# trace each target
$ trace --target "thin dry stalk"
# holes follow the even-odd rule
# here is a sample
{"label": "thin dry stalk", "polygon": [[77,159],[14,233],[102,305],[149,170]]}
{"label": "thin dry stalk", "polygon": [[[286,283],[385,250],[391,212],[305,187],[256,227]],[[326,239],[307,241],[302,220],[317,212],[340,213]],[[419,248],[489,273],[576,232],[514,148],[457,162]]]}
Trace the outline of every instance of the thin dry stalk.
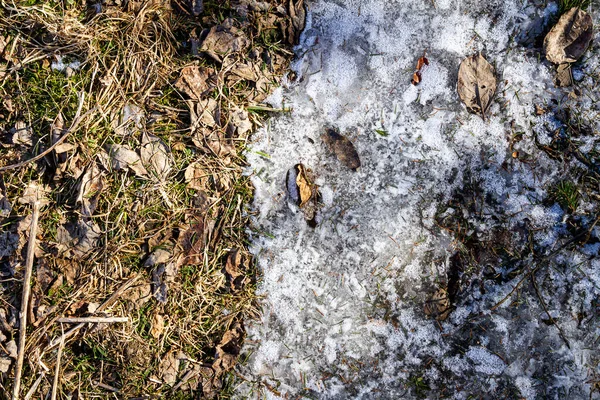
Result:
{"label": "thin dry stalk", "polygon": [[26,258],[25,275],[23,281],[22,299],[21,303],[19,333],[19,342],[18,356],[15,371],[15,377],[12,398],[14,400],[18,400],[20,396],[20,391],[21,377],[24,359],[27,323],[27,313],[29,302],[31,287],[31,280],[36,242],[40,205],[39,199],[36,199],[33,204],[33,212]]}
{"label": "thin dry stalk", "polygon": [[62,354],[65,342],[64,341],[64,329],[63,331],[63,335],[61,335],[61,339],[59,348],[58,349],[56,364],[55,369],[55,373],[52,388],[51,400],[56,400],[56,396],[59,378],[61,358],[62,358]]}
{"label": "thin dry stalk", "polygon": [[58,318],[55,322],[62,323],[121,323],[129,321],[129,317],[65,317],[63,318]]}

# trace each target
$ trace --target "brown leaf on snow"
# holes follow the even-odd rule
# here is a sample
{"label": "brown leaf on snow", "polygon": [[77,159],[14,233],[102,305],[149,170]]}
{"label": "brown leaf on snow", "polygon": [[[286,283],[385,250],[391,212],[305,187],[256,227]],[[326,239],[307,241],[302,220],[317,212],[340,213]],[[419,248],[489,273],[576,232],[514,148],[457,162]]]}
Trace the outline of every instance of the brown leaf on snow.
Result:
{"label": "brown leaf on snow", "polygon": [[307,204],[308,200],[309,202],[313,196],[313,185],[308,176],[307,170],[302,164],[298,164],[297,169],[298,173],[296,179],[296,183],[298,187],[300,196],[300,202],[299,206],[302,207]]}
{"label": "brown leaf on snow", "polygon": [[555,82],[556,86],[561,87],[565,87],[573,85],[573,79],[571,69],[571,63],[562,63],[557,68],[557,74],[555,78]]}
{"label": "brown leaf on snow", "polygon": [[198,51],[204,52],[218,62],[222,62],[224,56],[228,54],[234,53],[242,51],[248,47],[250,42],[242,31],[234,27],[233,26],[233,21],[229,19],[222,23],[222,25],[214,26],[209,30]]}
{"label": "brown leaf on snow", "polygon": [[344,136],[340,134],[338,130],[334,128],[328,128],[321,136],[321,138],[328,148],[338,159],[342,164],[351,169],[355,170],[361,166],[360,158],[352,142]]}
{"label": "brown leaf on snow", "polygon": [[578,60],[583,54],[588,47],[591,41],[593,33],[593,22],[591,16],[581,9],[574,7],[560,17],[557,23],[546,36],[544,40],[544,48],[547,59],[555,64],[572,63]]}
{"label": "brown leaf on snow", "polygon": [[424,312],[427,316],[431,316],[437,320],[442,321],[446,319],[449,315],[452,310],[451,304],[447,290],[443,288],[438,289],[424,305]]}
{"label": "brown leaf on snow", "polygon": [[216,75],[213,69],[194,65],[186,66],[181,70],[180,75],[174,85],[176,89],[184,93],[192,99],[195,100],[200,100],[216,86]]}
{"label": "brown leaf on snow", "polygon": [[467,58],[461,63],[459,69],[457,90],[460,97],[470,111],[479,114],[485,121],[485,114],[493,98],[497,85],[494,68],[489,63],[480,53]]}
{"label": "brown leaf on snow", "polygon": [[313,183],[312,171],[301,164],[297,164],[286,173],[286,189],[291,200],[300,207],[309,226],[314,227],[317,225],[316,219],[320,206],[320,196],[317,185]]}

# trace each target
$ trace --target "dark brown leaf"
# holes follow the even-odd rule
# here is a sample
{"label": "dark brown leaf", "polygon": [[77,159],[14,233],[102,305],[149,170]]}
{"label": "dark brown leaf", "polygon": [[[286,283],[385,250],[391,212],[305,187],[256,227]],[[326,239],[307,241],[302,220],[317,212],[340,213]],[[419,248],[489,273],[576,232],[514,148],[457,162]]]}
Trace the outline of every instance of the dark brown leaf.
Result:
{"label": "dark brown leaf", "polygon": [[578,60],[583,54],[589,45],[591,41],[593,33],[593,24],[591,16],[581,9],[574,7],[564,14],[546,36],[544,40],[544,48],[547,59],[555,64],[572,63]]}
{"label": "dark brown leaf", "polygon": [[361,166],[359,156],[352,142],[344,136],[340,134],[338,130],[333,128],[328,128],[321,136],[321,138],[331,152],[333,152],[340,162],[347,167],[353,170],[355,170]]}
{"label": "dark brown leaf", "polygon": [[497,85],[494,68],[480,53],[467,58],[461,63],[459,69],[457,90],[460,97],[467,107],[469,111],[479,114],[485,120],[485,114],[493,98]]}

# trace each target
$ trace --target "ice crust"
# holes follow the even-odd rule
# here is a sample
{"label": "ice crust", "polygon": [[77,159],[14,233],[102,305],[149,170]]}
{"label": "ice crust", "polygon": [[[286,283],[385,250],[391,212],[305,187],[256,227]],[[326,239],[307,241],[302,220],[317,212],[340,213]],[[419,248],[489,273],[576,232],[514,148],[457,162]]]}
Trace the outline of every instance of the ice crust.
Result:
{"label": "ice crust", "polygon": [[[590,375],[598,372],[597,338],[600,334],[597,299],[600,292],[600,262],[594,259],[599,248],[586,246],[587,258],[581,253],[564,251],[552,257],[541,293],[552,315],[559,319],[572,348],[568,349],[554,325],[542,322],[548,318],[531,287],[494,310],[490,310],[516,286],[519,277],[500,285],[482,282],[484,293],[476,287],[465,290],[448,320],[440,323],[425,317],[422,306],[436,283],[445,279],[450,257],[458,250],[453,236],[436,227],[434,216],[459,188],[476,181],[489,208],[504,217],[503,227],[516,231],[525,224],[531,227],[536,245],[551,252],[565,232],[562,207],[545,202],[549,187],[562,177],[560,165],[535,147],[534,132],[542,143],[558,125],[551,115],[536,115],[535,106],[565,95],[553,85],[552,65],[538,59],[528,33],[547,25],[558,7],[554,4],[510,0],[460,1],[318,0],[310,3],[306,27],[296,51],[297,82],[287,82],[271,99],[273,105],[289,107],[293,111],[273,118],[258,132],[247,155],[255,194],[251,249],[261,270],[259,293],[264,295],[262,320],[248,323],[247,362],[238,369],[247,380],[238,387],[239,398],[276,398],[290,394],[322,399],[393,399],[418,397],[417,381],[423,377],[433,398],[467,399],[469,395],[485,398],[590,398]],[[496,68],[499,86],[486,120],[466,112],[455,91],[459,61],[480,50]],[[314,170],[325,203],[318,228],[308,228],[301,212],[285,198],[285,173],[298,162]],[[327,126],[337,127],[354,142],[363,165],[356,173],[344,168],[326,149],[319,136]],[[490,213],[473,220],[478,237],[487,237],[499,221]],[[421,85],[409,84],[417,61],[426,49],[430,64],[423,69]],[[599,62],[591,57],[579,73],[583,83]],[[511,157],[514,150],[530,155],[528,164]],[[523,139],[511,150],[510,140],[516,132],[523,132]],[[583,107],[596,108],[592,100],[580,99]],[[588,315],[583,325],[575,319],[578,312]]]}

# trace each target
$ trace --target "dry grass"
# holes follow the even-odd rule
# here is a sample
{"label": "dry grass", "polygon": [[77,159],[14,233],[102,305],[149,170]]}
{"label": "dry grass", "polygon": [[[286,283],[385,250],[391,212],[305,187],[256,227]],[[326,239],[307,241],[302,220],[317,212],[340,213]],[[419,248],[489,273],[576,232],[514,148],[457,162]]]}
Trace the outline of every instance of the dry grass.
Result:
{"label": "dry grass", "polygon": [[[36,161],[2,174],[3,212],[0,305],[0,356],[9,359],[7,347],[17,331],[22,277],[30,206],[23,200],[31,183],[44,190],[48,201],[41,211],[38,239],[21,394],[31,391],[33,399],[49,395],[56,380],[56,398],[127,398],[133,396],[163,395],[167,398],[194,398],[203,394],[227,397],[227,376],[243,338],[243,320],[256,315],[254,266],[246,251],[245,227],[253,188],[243,174],[243,153],[250,131],[229,131],[233,111],[259,103],[285,70],[290,56],[287,17],[271,10],[249,11],[248,17],[239,17],[230,3],[205,3],[204,17],[196,18],[178,4],[161,1],[128,2],[126,7],[106,5],[98,14],[92,4],[42,1],[1,1],[0,34],[7,46],[0,50],[0,102],[0,132],[2,141],[0,167],[25,161],[49,148],[74,121],[79,97],[84,96],[79,124],[65,140],[66,147]],[[224,155],[190,129],[194,116],[187,109],[196,105],[172,86],[184,66],[192,64],[216,70],[216,85],[206,96],[218,104],[212,134],[233,149]],[[154,134],[169,150],[170,170],[167,176],[137,176],[131,168],[120,169],[106,159],[110,145],[127,145],[139,153],[143,135]],[[189,37],[222,22],[230,16],[248,39],[248,48],[219,62],[202,54],[192,55]],[[127,323],[85,324],[66,337],[58,366],[61,337],[74,326],[56,323],[57,317],[109,316],[128,317]],[[238,63],[255,63],[266,86],[231,75]],[[15,369],[12,362],[9,371],[0,375],[0,391],[10,396]],[[137,123],[123,121],[124,108],[137,106],[142,116]],[[61,60],[66,64],[77,60],[82,64],[59,71],[50,65]],[[186,176],[191,164],[196,166],[198,180],[192,186]],[[251,124],[259,124],[264,114],[249,113]],[[22,131],[30,132],[30,142],[15,141]],[[271,65],[251,56],[253,52],[269,56]],[[166,296],[160,297],[160,283],[165,284]],[[167,255],[154,263],[159,254]]]}

